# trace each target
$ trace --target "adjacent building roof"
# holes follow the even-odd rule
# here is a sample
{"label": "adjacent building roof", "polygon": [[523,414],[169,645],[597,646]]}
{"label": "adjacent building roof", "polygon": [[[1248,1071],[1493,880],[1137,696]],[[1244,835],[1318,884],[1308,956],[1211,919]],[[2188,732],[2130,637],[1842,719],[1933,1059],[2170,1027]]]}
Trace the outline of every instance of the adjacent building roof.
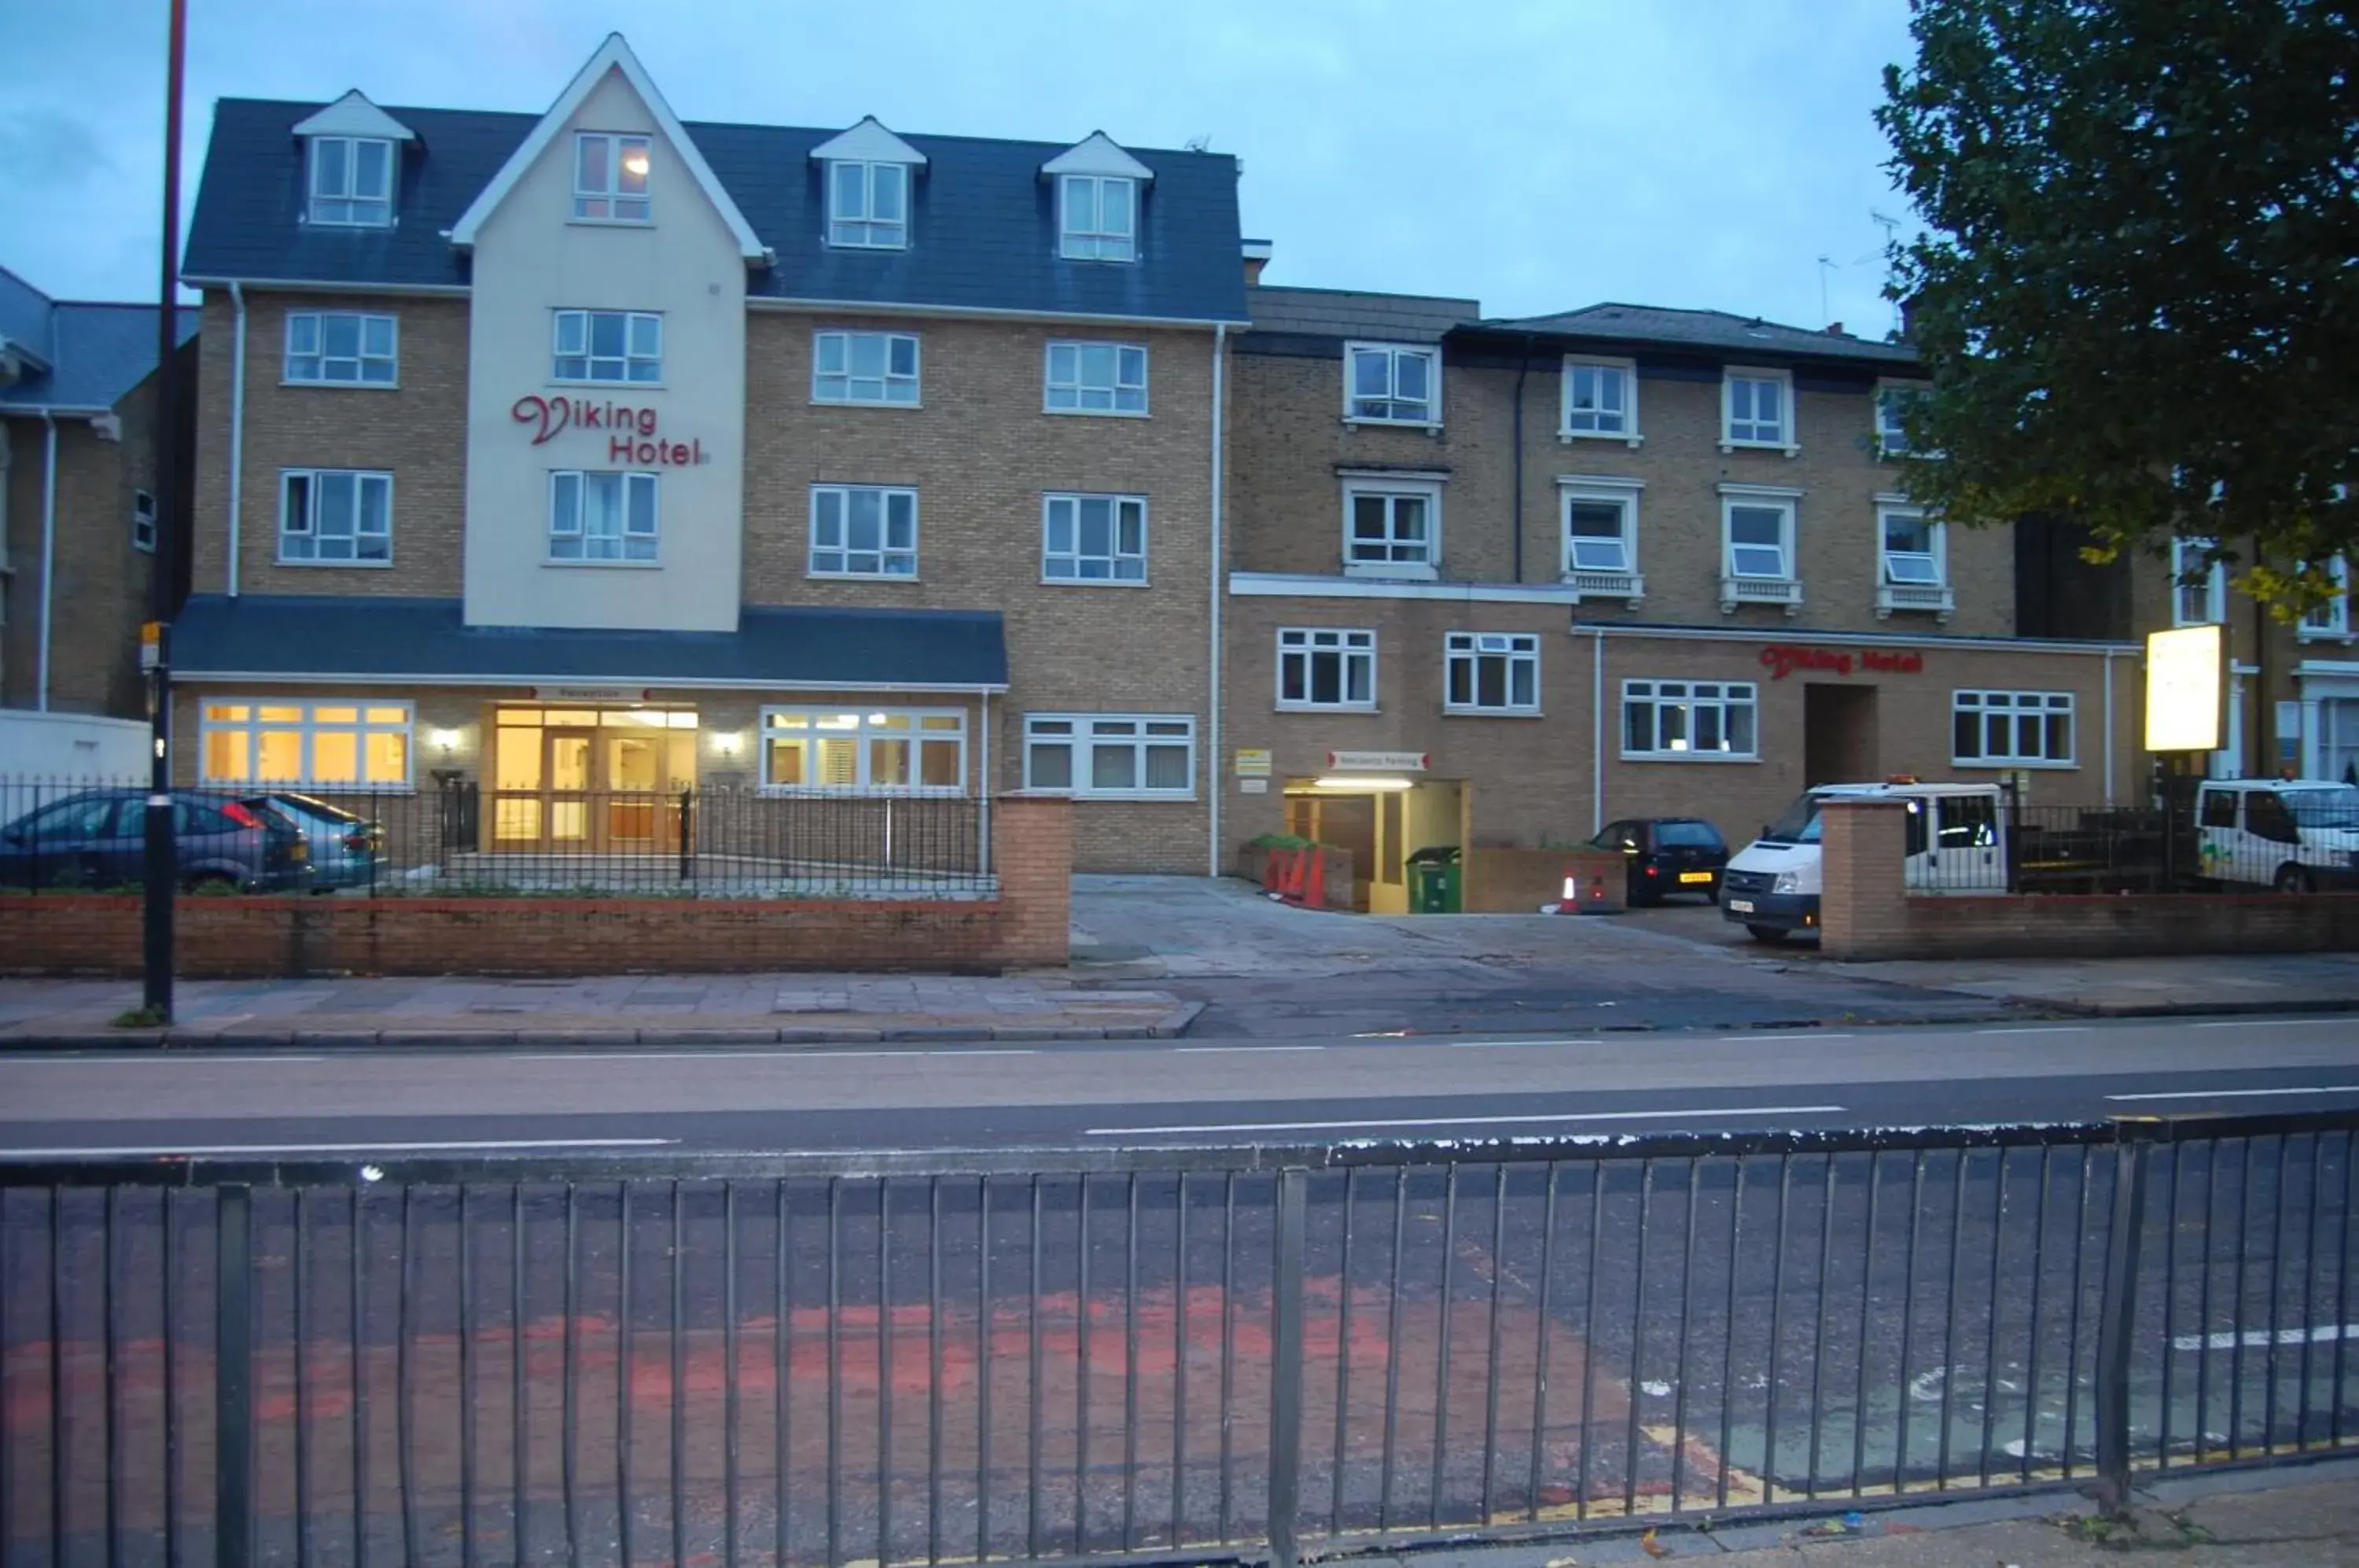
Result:
{"label": "adjacent building roof", "polygon": [[1395,342],[1438,342],[1448,331],[1480,321],[1480,303],[1476,299],[1299,288],[1256,287],[1245,291],[1252,332],[1344,339],[1360,338]]}
{"label": "adjacent building roof", "polygon": [[[30,361],[22,378],[0,387],[0,410],[107,411],[154,371],[158,362],[157,306],[140,304],[54,300],[5,269],[0,267],[0,335]],[[179,312],[177,343],[186,343],[197,334],[199,312],[184,307]]]}
{"label": "adjacent building roof", "polygon": [[1677,309],[1608,302],[1579,310],[1529,318],[1484,320],[1476,324],[1481,330],[1533,333],[1638,345],[1669,346],[1769,354],[1864,360],[1906,366],[1916,365],[1915,352],[1904,343],[1880,342],[1831,331],[1811,331],[1718,310]]}
{"label": "adjacent building roof", "polygon": [[[825,245],[824,169],[810,155],[842,130],[687,122],[682,128],[774,262],[748,269],[748,293],[759,299],[1241,323],[1246,319],[1239,250],[1236,159],[1211,153],[1125,149],[1153,178],[1140,202],[1137,263],[1068,261],[1059,255],[1054,183],[1041,174],[1071,144],[907,135],[901,138],[927,159],[913,183],[909,246],[905,250],[832,249]],[[399,107],[386,110],[419,138],[401,148],[393,228],[306,228],[302,148],[294,128],[320,112],[318,103],[230,99],[218,103],[183,267],[190,279],[367,286],[462,288],[468,281],[467,256],[447,236],[543,119],[536,114]]]}
{"label": "adjacent building roof", "polygon": [[746,606],[735,632],[468,626],[460,599],[195,595],[188,599],[174,626],[172,658],[178,675],[215,680],[402,681],[506,684],[577,681],[633,684],[794,688],[1006,690],[1007,672],[1002,618],[998,612]]}

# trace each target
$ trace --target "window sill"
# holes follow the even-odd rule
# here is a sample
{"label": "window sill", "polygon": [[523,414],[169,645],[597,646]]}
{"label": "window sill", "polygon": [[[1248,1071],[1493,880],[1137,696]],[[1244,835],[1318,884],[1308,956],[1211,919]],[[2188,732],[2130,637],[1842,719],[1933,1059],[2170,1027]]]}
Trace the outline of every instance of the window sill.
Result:
{"label": "window sill", "polygon": [[1059,259],[1073,263],[1118,266],[1139,266],[1138,256],[1123,257],[1106,256],[1095,255],[1082,256],[1070,253],[1060,247]]}
{"label": "window sill", "polygon": [[[626,381],[562,378],[551,376],[545,384],[553,387],[615,391],[659,391],[668,389],[663,381]],[[625,433],[636,436],[639,433],[634,430]]]}
{"label": "window sill", "polygon": [[809,401],[809,407],[832,408],[900,410],[916,411],[923,408],[922,402],[897,402],[886,400],[848,399],[831,399],[813,396]]}
{"label": "window sill", "polygon": [[1710,752],[1667,752],[1632,753],[1625,750],[1618,753],[1618,759],[1625,762],[1720,765],[1726,764],[1757,764],[1761,759],[1757,754],[1742,754]]}
{"label": "window sill", "polygon": [[1343,569],[1344,577],[1359,580],[1428,582],[1438,581],[1438,568],[1431,565],[1419,565],[1408,563],[1385,564],[1346,561]]}
{"label": "window sill", "polygon": [[898,245],[863,243],[838,239],[832,235],[823,242],[826,250],[856,253],[902,254],[912,248],[906,241]]}
{"label": "window sill", "polygon": [[1723,439],[1719,444],[1719,450],[1723,455],[1742,451],[1778,452],[1789,460],[1798,457],[1800,450],[1799,444],[1775,441],[1728,441]]}
{"label": "window sill", "polygon": [[1279,713],[1354,714],[1375,714],[1382,711],[1377,703],[1321,703],[1278,701],[1274,705],[1274,711]]}
{"label": "window sill", "polygon": [[381,561],[350,561],[288,558],[281,555],[275,563],[283,567],[300,568],[384,570],[390,569],[394,563],[389,559]]}
{"label": "window sill", "polygon": [[1718,605],[1723,615],[1731,614],[1741,605],[1778,606],[1789,617],[1799,615],[1803,604],[1802,583],[1797,579],[1750,578],[1723,574]]}
{"label": "window sill", "polygon": [[575,226],[642,230],[650,230],[655,226],[652,218],[638,220],[589,218],[576,216],[567,220],[569,225]]}
{"label": "window sill", "polygon": [[1558,435],[1560,444],[1570,445],[1577,441],[1591,441],[1610,442],[1625,445],[1628,450],[1636,451],[1644,445],[1644,436],[1635,433],[1560,430]]}
{"label": "window sill", "polygon": [[1148,581],[1142,579],[1096,579],[1049,577],[1044,575],[1040,580],[1040,585],[1065,588],[1102,588],[1147,589],[1152,585]]}
{"label": "window sill", "polygon": [[1200,798],[1192,788],[1187,791],[1114,790],[1077,790],[1027,786],[1016,793],[1035,798],[1069,800],[1076,802],[1106,801],[1193,803]]}
{"label": "window sill", "polygon": [[2359,641],[2359,634],[2346,629],[2302,628],[2298,631],[2298,641],[2304,645],[2326,643],[2348,647]]}
{"label": "window sill", "polygon": [[2081,765],[2076,761],[2032,760],[2012,760],[1984,758],[1962,759],[1952,757],[1951,764],[1951,768],[1982,771],[2011,771],[2017,770],[2068,771],[2079,770]]}
{"label": "window sill", "polygon": [[542,563],[543,567],[564,570],[579,569],[600,570],[660,570],[663,564],[660,561],[546,560]]}
{"label": "window sill", "polygon": [[397,225],[390,220],[382,223],[340,222],[321,219],[306,212],[302,219],[302,226],[306,228],[370,232],[390,232]]}
{"label": "window sill", "polygon": [[920,580],[915,572],[904,574],[807,571],[806,580],[908,583],[917,583]]}
{"label": "window sill", "polygon": [[964,787],[868,785],[831,787],[818,786],[788,786],[765,784],[758,787],[761,796],[771,798],[844,799],[969,799]]}
{"label": "window sill", "polygon": [[419,792],[414,783],[332,783],[281,780],[245,781],[205,780],[197,787],[201,789],[264,792],[277,790],[295,791],[317,795],[371,796],[414,796]]}
{"label": "window sill", "polygon": [[331,390],[397,391],[401,389],[397,382],[343,381],[322,379],[311,380],[282,377],[278,385],[283,388]]}
{"label": "window sill", "polygon": [[1042,413],[1052,416],[1127,419],[1145,419],[1150,418],[1149,410],[1062,408],[1044,406]]}
{"label": "window sill", "polygon": [[1341,423],[1348,428],[1364,427],[1369,428],[1410,430],[1439,433],[1444,427],[1440,420],[1416,420],[1379,419],[1346,415],[1342,417]]}
{"label": "window sill", "polygon": [[1444,717],[1539,719],[1546,717],[1544,712],[1537,708],[1484,708],[1455,706],[1445,704],[1442,710]]}

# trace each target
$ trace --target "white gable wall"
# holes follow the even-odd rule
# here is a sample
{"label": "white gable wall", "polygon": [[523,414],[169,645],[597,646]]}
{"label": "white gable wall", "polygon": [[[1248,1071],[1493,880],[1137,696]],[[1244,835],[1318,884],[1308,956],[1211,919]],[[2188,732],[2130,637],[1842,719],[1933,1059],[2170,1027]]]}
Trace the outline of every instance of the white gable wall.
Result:
{"label": "white gable wall", "polygon": [[[621,72],[610,70],[481,228],[474,247],[470,334],[465,608],[468,624],[687,630],[734,629],[740,603],[745,403],[745,264],[736,239]],[[552,469],[622,470],[647,467],[660,474],[660,541],[658,565],[550,563],[548,550],[549,474]],[[560,308],[655,311],[665,318],[661,386],[622,383],[580,386],[552,382],[552,312]],[[571,222],[574,135],[581,130],[650,136],[652,225],[592,224]],[[656,432],[629,440],[701,445],[701,463],[645,463],[613,451],[623,431],[574,424],[536,446],[537,423],[519,422],[513,409],[527,396],[655,410]]]}

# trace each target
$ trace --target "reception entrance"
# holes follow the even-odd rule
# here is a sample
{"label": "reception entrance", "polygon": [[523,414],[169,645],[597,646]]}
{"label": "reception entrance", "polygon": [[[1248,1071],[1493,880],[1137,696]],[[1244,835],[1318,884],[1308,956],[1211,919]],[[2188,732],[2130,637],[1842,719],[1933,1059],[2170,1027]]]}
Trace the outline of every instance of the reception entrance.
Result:
{"label": "reception entrance", "polygon": [[697,713],[693,709],[535,707],[499,707],[495,716],[493,809],[484,826],[488,851],[663,855],[679,849],[682,793],[696,784]]}

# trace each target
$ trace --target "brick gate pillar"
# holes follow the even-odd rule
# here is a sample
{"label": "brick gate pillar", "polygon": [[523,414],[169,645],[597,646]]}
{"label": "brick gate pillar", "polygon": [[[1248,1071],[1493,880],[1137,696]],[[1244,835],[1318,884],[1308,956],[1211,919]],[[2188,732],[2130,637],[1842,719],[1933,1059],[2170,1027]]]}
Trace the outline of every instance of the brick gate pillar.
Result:
{"label": "brick gate pillar", "polygon": [[1000,963],[1009,968],[1065,965],[1070,960],[1070,924],[1074,833],[1072,801],[1061,797],[1004,795],[993,803],[994,864],[997,873],[1003,920]]}
{"label": "brick gate pillar", "polygon": [[1821,950],[1826,957],[1843,960],[1868,960],[1901,956],[1908,949],[1908,902],[1904,872],[1908,801],[1891,799],[1828,799],[1821,808],[1823,880],[1821,910]]}

